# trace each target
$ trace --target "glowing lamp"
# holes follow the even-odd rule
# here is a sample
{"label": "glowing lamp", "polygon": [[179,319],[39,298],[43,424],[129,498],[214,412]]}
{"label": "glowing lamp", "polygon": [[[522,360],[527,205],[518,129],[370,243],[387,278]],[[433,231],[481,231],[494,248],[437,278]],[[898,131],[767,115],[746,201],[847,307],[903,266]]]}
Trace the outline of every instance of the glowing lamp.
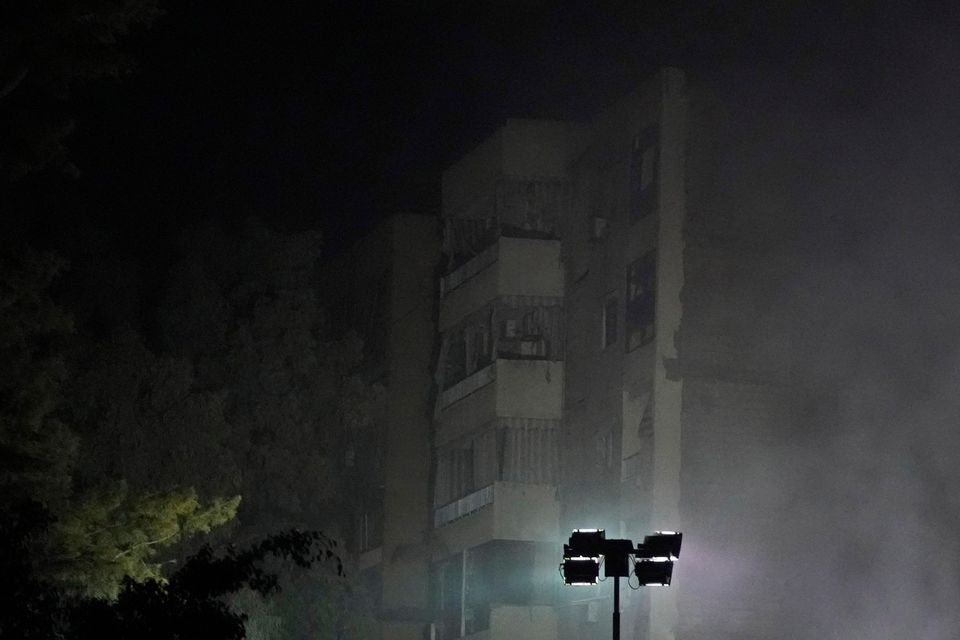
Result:
{"label": "glowing lamp", "polygon": [[656,560],[678,560],[682,541],[682,533],[669,531],[658,531],[653,535],[645,536],[644,542],[637,547],[636,557],[639,559]]}
{"label": "glowing lamp", "polygon": [[673,567],[673,561],[637,560],[634,565],[634,572],[638,579],[640,586],[667,586],[671,583]]}
{"label": "glowing lamp", "polygon": [[599,572],[599,564],[598,560],[592,557],[577,556],[575,557],[565,558],[563,562],[563,574],[565,583],[569,585],[593,585],[597,583]]}
{"label": "glowing lamp", "polygon": [[569,539],[569,544],[565,546],[565,555],[568,550],[572,556],[581,556],[593,558],[599,558],[604,552],[605,531],[602,529],[576,529],[572,533]]}

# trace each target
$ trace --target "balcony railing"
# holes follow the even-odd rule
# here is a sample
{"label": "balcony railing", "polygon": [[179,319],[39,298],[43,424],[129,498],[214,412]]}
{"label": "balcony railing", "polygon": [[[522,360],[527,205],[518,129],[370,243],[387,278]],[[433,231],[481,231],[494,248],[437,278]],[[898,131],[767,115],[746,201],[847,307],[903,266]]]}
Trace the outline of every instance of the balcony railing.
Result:
{"label": "balcony railing", "polygon": [[492,503],[494,499],[494,485],[491,484],[434,510],[434,527],[438,528],[477,511]]}
{"label": "balcony railing", "polygon": [[499,243],[494,243],[445,276],[440,279],[441,289],[440,293],[441,297],[445,296],[451,291],[470,279],[497,261],[499,250]]}
{"label": "balcony railing", "polygon": [[447,267],[453,271],[484,250],[502,236],[525,238],[559,239],[560,222],[569,208],[572,195],[570,182],[563,180],[535,180],[501,177],[492,191],[472,202],[469,214],[445,218],[443,252],[449,261]]}
{"label": "balcony railing", "polygon": [[496,380],[496,363],[492,363],[460,380],[442,392],[440,396],[438,407],[441,409],[450,405],[492,382]]}

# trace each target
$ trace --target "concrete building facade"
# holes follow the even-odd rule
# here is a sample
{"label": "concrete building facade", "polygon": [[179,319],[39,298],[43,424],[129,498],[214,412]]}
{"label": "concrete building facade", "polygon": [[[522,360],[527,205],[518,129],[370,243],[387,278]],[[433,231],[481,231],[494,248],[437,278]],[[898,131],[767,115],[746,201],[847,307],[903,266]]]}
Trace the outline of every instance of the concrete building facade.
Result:
{"label": "concrete building facade", "polygon": [[[612,587],[560,588],[560,545],[574,527],[602,527],[612,536],[639,539],[656,529],[686,529],[687,557],[701,557],[707,547],[775,557],[777,551],[742,532],[763,522],[731,523],[722,505],[739,490],[736,466],[764,443],[765,425],[795,421],[795,394],[783,360],[751,358],[756,319],[774,294],[777,233],[755,212],[740,212],[722,197],[718,105],[674,69],[666,69],[588,123],[512,120],[444,173],[442,188],[443,255],[438,328],[441,345],[436,368],[432,553],[433,639],[581,638],[609,634]],[[624,592],[624,638],[750,637],[774,628],[776,615],[754,613],[773,610],[776,584],[759,575],[733,607],[721,602],[704,566],[679,564],[673,588]]]}
{"label": "concrete building facade", "polygon": [[563,587],[559,571],[562,544],[574,527],[595,527],[637,541],[658,528],[685,531],[684,550],[670,589],[623,590],[623,639],[775,638],[784,621],[803,614],[783,600],[783,574],[775,570],[730,581],[729,565],[749,556],[785,570],[778,545],[774,498],[750,487],[777,472],[762,465],[763,452],[778,447],[775,430],[801,424],[803,399],[783,345],[758,347],[759,319],[776,313],[775,294],[784,272],[785,239],[771,210],[739,206],[723,189],[724,128],[718,103],[674,69],[665,69],[588,123],[513,119],[444,172],[439,235],[428,218],[397,216],[357,247],[357,279],[343,279],[370,320],[378,370],[387,390],[385,425],[366,467],[357,466],[355,552],[377,595],[382,636],[386,639],[559,640],[609,636],[613,586]]}

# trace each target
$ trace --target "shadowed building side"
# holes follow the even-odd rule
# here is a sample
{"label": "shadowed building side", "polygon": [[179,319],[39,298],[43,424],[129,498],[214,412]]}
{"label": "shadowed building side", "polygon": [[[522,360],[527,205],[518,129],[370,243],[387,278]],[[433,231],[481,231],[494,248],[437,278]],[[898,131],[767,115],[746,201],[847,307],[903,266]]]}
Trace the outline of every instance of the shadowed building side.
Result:
{"label": "shadowed building side", "polygon": [[362,575],[368,594],[372,594],[382,637],[391,640],[419,640],[430,618],[428,586],[430,514],[432,359],[436,337],[435,275],[440,252],[436,217],[403,213],[390,217],[327,268],[325,290],[337,299],[342,317],[333,319],[343,331],[355,330],[364,341],[363,378],[383,388],[374,408],[375,423],[357,431],[342,444],[341,472],[351,479],[352,493],[344,497],[344,510],[349,520],[347,543]]}

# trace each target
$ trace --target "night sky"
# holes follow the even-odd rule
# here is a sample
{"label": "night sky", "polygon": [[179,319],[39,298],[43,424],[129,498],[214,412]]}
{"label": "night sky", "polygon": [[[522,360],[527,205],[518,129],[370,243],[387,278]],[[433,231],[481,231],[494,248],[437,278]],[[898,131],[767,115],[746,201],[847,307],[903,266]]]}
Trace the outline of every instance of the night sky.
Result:
{"label": "night sky", "polygon": [[81,113],[71,145],[84,176],[81,188],[93,197],[89,215],[121,238],[139,238],[151,243],[196,218],[228,222],[255,216],[284,229],[324,227],[331,247],[355,237],[382,216],[401,210],[435,212],[439,209],[439,173],[511,116],[588,118],[664,64],[680,66],[694,76],[723,85],[734,70],[786,79],[835,110],[868,109],[883,78],[917,62],[910,57],[923,47],[924,28],[948,32],[959,16],[954,3],[872,3],[869,9],[842,8],[843,3],[705,3],[633,3],[523,2],[439,3],[305,2],[222,4],[170,0],[162,4],[166,13],[152,28],[132,33],[123,45],[139,59],[139,72],[120,81],[98,81],[80,93]]}

